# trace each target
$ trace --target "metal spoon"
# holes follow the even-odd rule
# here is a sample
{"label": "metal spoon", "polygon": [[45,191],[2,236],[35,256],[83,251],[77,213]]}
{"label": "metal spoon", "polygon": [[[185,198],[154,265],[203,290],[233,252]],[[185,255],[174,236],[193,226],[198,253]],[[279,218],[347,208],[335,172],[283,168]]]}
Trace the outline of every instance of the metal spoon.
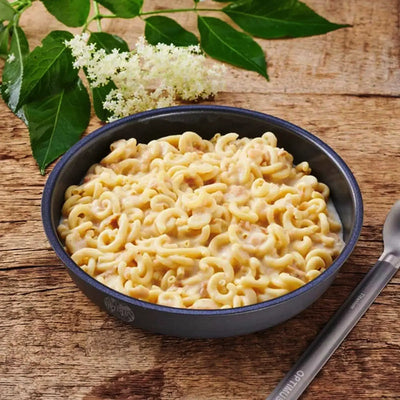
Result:
{"label": "metal spoon", "polygon": [[297,400],[327,361],[364,314],[379,294],[397,272],[400,266],[400,201],[397,201],[392,208],[387,216],[383,229],[384,250],[380,258],[350,295],[289,372],[285,376],[266,400]]}

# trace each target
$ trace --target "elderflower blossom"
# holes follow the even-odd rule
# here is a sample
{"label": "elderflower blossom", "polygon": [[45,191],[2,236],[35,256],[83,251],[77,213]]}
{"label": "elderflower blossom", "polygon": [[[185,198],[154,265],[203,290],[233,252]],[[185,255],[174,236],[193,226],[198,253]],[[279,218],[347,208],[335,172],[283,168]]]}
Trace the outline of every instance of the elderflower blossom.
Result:
{"label": "elderflower blossom", "polygon": [[71,48],[74,59],[74,68],[84,68],[91,86],[96,87],[104,86],[111,81],[115,84],[116,88],[111,90],[106,97],[103,107],[112,113],[110,121],[136,112],[173,105],[176,100],[195,101],[215,96],[223,87],[222,78],[226,68],[222,65],[209,65],[199,46],[178,47],[159,43],[155,46],[149,45],[144,38],[140,37],[133,52],[124,52],[114,49],[109,53],[102,49],[97,50],[94,44],[87,44],[88,34],[77,35],[65,44]]}

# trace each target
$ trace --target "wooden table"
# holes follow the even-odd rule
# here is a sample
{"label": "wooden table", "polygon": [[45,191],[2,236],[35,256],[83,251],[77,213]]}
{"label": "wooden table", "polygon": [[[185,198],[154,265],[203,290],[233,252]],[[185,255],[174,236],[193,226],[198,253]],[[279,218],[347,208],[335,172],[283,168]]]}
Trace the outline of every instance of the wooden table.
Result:
{"label": "wooden table", "polygon": [[[212,103],[250,108],[284,118],[314,133],[337,151],[354,172],[362,190],[365,207],[364,225],[357,247],[325,295],[304,312],[287,322],[271,329],[247,336],[210,340],[188,340],[154,334],[130,327],[101,311],[77,289],[46,240],[41,223],[40,208],[41,195],[47,176],[41,177],[31,155],[27,127],[0,102],[1,129],[0,150],[0,399],[125,399],[185,399],[189,400],[262,399],[270,392],[377,259],[382,250],[381,229],[387,211],[400,196],[400,135],[399,0],[366,1],[362,0],[306,0],[307,4],[332,21],[352,24],[352,27],[316,37],[286,40],[258,41],[266,51],[269,64],[270,83],[253,73],[229,67],[226,90]],[[400,274],[386,288],[305,393],[302,399],[400,399]],[[36,2],[22,20],[32,47],[37,45],[50,29],[62,28],[59,23],[44,12],[41,3]],[[113,19],[104,24],[105,30],[119,34],[133,44],[143,28],[141,23]],[[190,27],[196,25],[193,16],[181,15],[180,21]],[[88,133],[101,125],[93,116]],[[184,1],[175,1],[174,6],[183,6]]]}

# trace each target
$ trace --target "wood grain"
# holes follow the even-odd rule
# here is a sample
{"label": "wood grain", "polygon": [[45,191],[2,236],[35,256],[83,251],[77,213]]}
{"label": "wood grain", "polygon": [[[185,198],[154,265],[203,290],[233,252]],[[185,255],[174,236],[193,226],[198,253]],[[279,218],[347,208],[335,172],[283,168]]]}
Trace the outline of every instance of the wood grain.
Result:
{"label": "wood grain", "polygon": [[[381,230],[385,215],[400,193],[400,137],[399,0],[385,0],[380,2],[309,0],[308,5],[334,22],[351,23],[352,27],[316,37],[292,40],[258,41],[267,52],[271,82],[266,82],[255,74],[229,67],[226,90],[213,103],[249,108],[284,118],[314,133],[336,150],[354,172],[362,190],[365,209],[363,229],[355,250],[328,291],[313,305],[295,318],[269,330],[246,336],[211,340],[187,340],[153,334],[130,327],[101,311],[78,290],[48,244],[42,228],[40,212],[41,193],[47,177],[40,176],[30,151],[26,126],[0,102],[0,167],[1,171],[0,210],[0,399],[82,399],[87,400],[120,399],[183,399],[187,400],[264,399],[307,346],[376,260],[382,251]],[[400,399],[398,377],[400,370],[400,275],[394,278],[304,394],[302,399]],[[37,1],[22,21],[32,46],[37,45],[50,29],[59,29],[61,25],[45,13],[41,4]],[[142,30],[142,24],[119,20],[105,22],[106,29],[121,35],[133,43]],[[196,26],[193,16],[179,15],[180,20],[188,29]],[[148,8],[165,7],[163,1],[147,1]],[[93,117],[88,132],[101,125]],[[188,1],[175,1],[174,7],[188,5]]]}

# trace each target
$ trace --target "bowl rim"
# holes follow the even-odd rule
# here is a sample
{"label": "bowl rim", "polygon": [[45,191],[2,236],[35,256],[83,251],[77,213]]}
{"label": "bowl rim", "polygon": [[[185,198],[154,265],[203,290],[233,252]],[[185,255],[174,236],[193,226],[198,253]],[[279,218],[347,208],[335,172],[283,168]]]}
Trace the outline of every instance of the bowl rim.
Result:
{"label": "bowl rim", "polygon": [[[340,156],[328,145],[316,136],[292,123],[277,117],[261,112],[238,107],[219,105],[184,105],[161,108],[142,112],[125,117],[109,123],[93,131],[73,145],[61,158],[56,164],[49,176],[45,185],[42,196],[41,208],[42,220],[47,239],[58,257],[69,270],[83,281],[106,295],[133,306],[174,314],[185,314],[202,316],[241,314],[274,307],[282,303],[287,302],[308,291],[336,273],[351,254],[358,240],[361,231],[363,220],[363,203],[360,188],[351,170]],[[346,179],[351,191],[352,200],[355,210],[354,222],[347,242],[341,253],[327,269],[316,278],[297,289],[279,297],[250,305],[226,309],[194,309],[171,307],[148,302],[131,297],[115,290],[99,282],[80,268],[67,253],[62,245],[52,222],[50,208],[53,190],[59,176],[70,157],[78,150],[111,129],[132,121],[173,114],[190,112],[239,114],[273,123],[289,130],[298,136],[302,136],[318,147],[333,160]]]}

